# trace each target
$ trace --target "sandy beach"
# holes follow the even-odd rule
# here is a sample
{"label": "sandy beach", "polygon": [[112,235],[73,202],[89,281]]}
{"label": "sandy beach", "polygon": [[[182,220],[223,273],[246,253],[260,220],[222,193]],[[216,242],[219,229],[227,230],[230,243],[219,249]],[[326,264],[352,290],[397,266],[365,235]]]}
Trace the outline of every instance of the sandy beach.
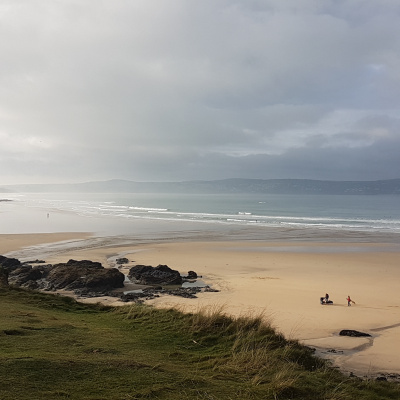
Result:
{"label": "sandy beach", "polygon": [[[88,259],[101,262],[105,266],[114,266],[116,257],[127,257],[130,262],[124,270],[135,264],[159,265],[166,264],[184,274],[189,270],[195,270],[205,283],[221,291],[217,293],[200,293],[197,300],[168,296],[154,300],[149,303],[162,307],[174,306],[191,312],[204,307],[222,307],[226,313],[236,315],[262,312],[271,323],[288,338],[298,339],[304,344],[316,348],[318,353],[333,360],[336,365],[345,371],[350,371],[362,376],[380,373],[400,373],[400,350],[397,344],[400,333],[400,299],[398,295],[400,252],[396,244],[374,243],[272,243],[260,241],[208,241],[166,242],[161,243],[153,242],[138,244],[134,242],[122,245],[116,243],[98,247],[73,247],[45,258],[48,263],[64,262],[70,259]],[[56,242],[63,244],[78,243],[88,238],[88,234],[78,233],[0,235],[0,254],[18,255],[17,249],[25,249],[27,254],[38,245]],[[370,338],[341,337],[337,334],[343,329],[353,329],[372,334]],[[108,304],[120,305],[125,304],[110,298],[95,298],[81,301],[102,301]],[[319,300],[327,291],[334,305],[320,305]],[[356,303],[348,308],[346,298],[349,294]]]}

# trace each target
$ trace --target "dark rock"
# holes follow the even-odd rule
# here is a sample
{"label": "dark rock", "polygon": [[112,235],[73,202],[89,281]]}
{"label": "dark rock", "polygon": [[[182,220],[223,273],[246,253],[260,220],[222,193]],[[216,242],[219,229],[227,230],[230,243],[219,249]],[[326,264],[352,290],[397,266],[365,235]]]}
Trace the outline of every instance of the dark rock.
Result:
{"label": "dark rock", "polygon": [[168,294],[185,298],[197,298],[196,294],[202,290],[199,288],[176,288],[178,289],[170,290],[169,289]]}
{"label": "dark rock", "polygon": [[86,287],[82,288],[74,289],[74,294],[80,297],[91,298],[99,297],[101,296],[120,297],[120,293],[118,296],[114,291],[109,291],[108,288],[104,287],[97,287],[92,290],[92,289]]}
{"label": "dark rock", "polygon": [[219,290],[211,288],[212,287],[207,286],[204,288],[204,292],[220,292]]}
{"label": "dark rock", "polygon": [[21,262],[17,259],[13,258],[10,258],[0,255],[0,266],[1,266],[7,270],[9,272],[21,266]]}
{"label": "dark rock", "polygon": [[66,263],[55,264],[48,274],[47,279],[50,284],[56,289],[62,289],[66,288],[74,283],[75,288],[80,287],[85,287],[84,283],[88,276],[92,276],[95,272],[104,269],[100,263],[86,260],[78,261],[74,260],[70,260]]}
{"label": "dark rock", "polygon": [[142,265],[133,266],[129,271],[128,277],[133,280],[140,284],[149,285],[180,285],[183,281],[181,276],[179,272],[170,268],[166,265],[159,265],[155,268],[151,266]]}
{"label": "dark rock", "polygon": [[114,268],[110,269],[106,269],[99,263],[86,260],[78,261],[70,260],[66,263],[55,264],[48,274],[47,279],[50,284],[56,289],[61,289],[72,290],[82,288],[87,288],[103,290],[109,290],[122,287],[125,277],[121,272]]}
{"label": "dark rock", "polygon": [[[33,268],[32,266],[28,265],[22,265],[22,266],[12,271],[9,275],[9,283],[16,286],[20,286],[25,287],[25,284],[29,281],[35,281],[42,278],[43,274],[41,270],[37,268]],[[31,286],[32,284],[28,285]]]}
{"label": "dark rock", "polygon": [[337,354],[343,354],[343,351],[341,350],[332,349],[328,349],[326,352],[326,353]]}
{"label": "dark rock", "polygon": [[39,285],[37,281],[33,280],[28,280],[30,281],[26,281],[23,285],[20,285],[24,288],[32,290],[36,290],[39,289]]}
{"label": "dark rock", "polygon": [[198,277],[197,273],[193,271],[188,271],[188,273],[186,277],[186,279],[197,279]]}
{"label": "dark rock", "polygon": [[151,299],[155,297],[155,295],[154,293],[134,292],[129,292],[131,293],[122,294],[120,298],[121,301],[126,302],[132,301],[137,302],[143,302],[143,300]]}
{"label": "dark rock", "polygon": [[83,260],[82,262],[71,260],[66,264],[58,264],[53,267],[48,276],[48,281],[53,284],[56,289],[64,288],[68,290],[72,290],[80,288],[87,288],[110,289],[122,287],[125,277],[121,272],[114,268],[110,269],[104,269],[100,263]]}
{"label": "dark rock", "polygon": [[360,332],[355,330],[341,330],[339,333],[340,336],[360,337],[371,337],[371,335],[367,333]]}
{"label": "dark rock", "polygon": [[79,261],[71,259],[65,264],[58,264],[54,265],[54,267],[58,265],[76,266],[77,267],[81,268],[96,269],[102,269],[104,268],[101,263],[88,260],[81,260]]}
{"label": "dark rock", "polygon": [[[395,373],[379,373],[375,378],[376,381],[381,381],[386,382],[384,381],[393,382],[399,383],[400,381],[400,375]],[[367,379],[370,377],[366,377]]]}
{"label": "dark rock", "polygon": [[120,296],[121,301],[127,302],[128,301],[133,301],[142,303],[144,299],[145,300],[154,299],[152,298],[160,297],[160,295],[170,295],[193,299],[193,298],[197,298],[196,294],[201,292],[212,291],[219,291],[212,289],[208,287],[191,287],[183,288],[183,287],[168,289],[170,288],[154,287],[149,287],[137,292],[131,292],[124,294]]}
{"label": "dark rock", "polygon": [[43,264],[46,262],[43,260],[35,259],[37,260],[25,261],[24,260],[23,264]]}
{"label": "dark rock", "polygon": [[0,287],[8,286],[8,272],[4,267],[0,266]]}
{"label": "dark rock", "polygon": [[137,265],[135,266],[130,268],[128,275],[128,277],[132,280],[139,280],[141,277],[143,275],[152,273],[154,269],[154,267],[146,265]]}
{"label": "dark rock", "polygon": [[129,262],[129,260],[128,259],[123,257],[124,258],[120,258],[116,259],[116,263],[120,265],[123,264],[128,264]]}
{"label": "dark rock", "polygon": [[90,289],[97,289],[108,290],[116,288],[120,288],[124,286],[124,282],[125,276],[121,272],[114,268],[110,269],[104,269],[93,273],[92,271],[86,273],[86,275],[81,277],[66,287],[69,290],[81,287],[84,287]]}
{"label": "dark rock", "polygon": [[1,331],[6,335],[14,336],[14,335],[18,336],[22,335],[20,336],[24,335],[24,332],[22,330],[14,329],[8,329]]}
{"label": "dark rock", "polygon": [[[15,261],[11,263],[12,267],[11,272],[6,271],[8,274],[8,282],[13,285],[32,289],[51,290],[63,289],[70,290],[79,290],[82,292],[89,293],[93,296],[105,293],[110,290],[123,287],[125,278],[124,274],[116,269],[105,269],[100,263],[87,260],[78,261],[74,260],[70,260],[66,263],[62,263],[54,265],[37,265],[33,267],[30,265],[16,263]],[[10,264],[9,258],[5,261]]]}

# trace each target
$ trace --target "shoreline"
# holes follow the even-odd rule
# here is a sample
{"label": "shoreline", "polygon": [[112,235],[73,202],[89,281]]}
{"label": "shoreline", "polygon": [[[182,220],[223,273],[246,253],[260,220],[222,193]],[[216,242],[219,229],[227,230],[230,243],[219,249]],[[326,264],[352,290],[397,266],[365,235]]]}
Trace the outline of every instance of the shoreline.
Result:
{"label": "shoreline", "polygon": [[41,245],[42,246],[50,245],[54,243],[73,241],[79,241],[90,238],[93,234],[89,232],[58,232],[54,233],[22,233],[4,234],[0,234],[0,254],[3,255],[28,247]]}
{"label": "shoreline", "polygon": [[[166,264],[184,274],[189,270],[195,270],[207,284],[222,291],[218,293],[202,293],[195,299],[164,297],[147,302],[158,307],[177,307],[185,311],[195,311],[203,307],[222,307],[226,313],[235,315],[264,312],[274,326],[288,338],[297,339],[302,343],[317,349],[317,355],[331,359],[341,370],[361,376],[383,373],[400,373],[400,352],[396,345],[400,327],[398,320],[400,301],[397,295],[398,267],[400,259],[400,248],[395,242],[385,243],[352,242],[278,241],[274,242],[248,239],[219,240],[210,241],[208,237],[188,238],[184,241],[174,238],[162,240],[152,239],[139,241],[125,237],[97,238],[88,233],[70,233],[60,233],[0,235],[0,254],[18,258],[17,254],[28,254],[34,250],[46,254],[46,263],[65,262],[69,259],[88,259],[101,262],[105,267],[112,266],[117,257],[127,257],[130,261],[129,265],[121,267],[126,270],[134,264],[158,265]],[[341,329],[353,329],[370,333],[372,338],[354,338],[337,336]],[[110,298],[77,299],[84,302],[103,302],[113,305],[125,305]],[[331,306],[320,306],[319,299],[327,291],[335,303]],[[345,299],[349,293],[356,302],[356,306],[348,307]]]}

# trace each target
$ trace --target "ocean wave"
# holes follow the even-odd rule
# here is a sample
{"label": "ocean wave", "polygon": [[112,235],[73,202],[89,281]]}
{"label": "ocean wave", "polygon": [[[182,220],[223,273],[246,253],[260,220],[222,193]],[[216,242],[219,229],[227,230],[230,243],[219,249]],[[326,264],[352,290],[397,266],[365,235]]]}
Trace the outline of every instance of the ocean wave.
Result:
{"label": "ocean wave", "polygon": [[150,212],[164,212],[169,210],[166,208],[155,208],[145,207],[129,206],[128,208],[131,210],[143,211]]}
{"label": "ocean wave", "polygon": [[[177,195],[171,199],[167,196],[156,195],[137,200],[138,195],[131,194],[132,200],[128,196],[121,201],[115,194],[116,200],[110,201],[111,194],[104,195],[99,199],[93,196],[91,200],[79,198],[79,194],[72,195],[68,198],[64,197],[57,198],[53,193],[53,198],[27,195],[19,197],[17,201],[25,201],[28,207],[38,207],[50,210],[68,211],[81,215],[109,218],[147,219],[171,221],[185,221],[221,224],[254,225],[269,227],[284,227],[371,231],[400,232],[400,211],[397,203],[398,197],[394,199],[391,209],[375,206],[371,207],[371,200],[377,203],[376,196],[372,200],[368,197],[369,204],[363,209],[358,202],[350,206],[346,202],[346,195],[342,199],[345,204],[335,208],[319,203],[319,207],[314,207],[312,202],[319,202],[321,198],[309,196],[301,209],[291,197],[284,197],[286,203],[276,202],[275,207],[271,204],[273,197],[269,202],[260,201],[251,197],[244,202],[236,196],[228,198],[229,202],[218,202],[212,197],[199,201],[196,196],[186,196],[182,198]],[[360,197],[361,204],[367,197]],[[146,202],[152,204],[147,207]],[[82,193],[82,197],[88,196]],[[235,211],[239,209],[247,211]]]}

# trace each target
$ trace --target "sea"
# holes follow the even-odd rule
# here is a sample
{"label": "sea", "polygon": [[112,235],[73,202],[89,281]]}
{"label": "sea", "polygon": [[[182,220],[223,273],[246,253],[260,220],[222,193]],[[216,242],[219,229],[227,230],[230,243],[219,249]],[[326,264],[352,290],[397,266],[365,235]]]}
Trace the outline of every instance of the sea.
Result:
{"label": "sea", "polygon": [[[400,234],[400,196],[394,195],[288,195],[266,194],[193,194],[149,193],[9,193],[1,195],[11,202],[0,201],[0,233],[23,233],[53,231],[89,231],[104,235],[133,234],[163,232],[197,232],[241,235],[253,231],[262,236],[271,236],[271,232],[286,232],[292,235],[302,232],[302,236],[307,236],[307,232],[312,236],[325,236],[326,231],[347,234]],[[13,217],[7,221],[7,211],[12,207],[18,210],[21,217]]]}

